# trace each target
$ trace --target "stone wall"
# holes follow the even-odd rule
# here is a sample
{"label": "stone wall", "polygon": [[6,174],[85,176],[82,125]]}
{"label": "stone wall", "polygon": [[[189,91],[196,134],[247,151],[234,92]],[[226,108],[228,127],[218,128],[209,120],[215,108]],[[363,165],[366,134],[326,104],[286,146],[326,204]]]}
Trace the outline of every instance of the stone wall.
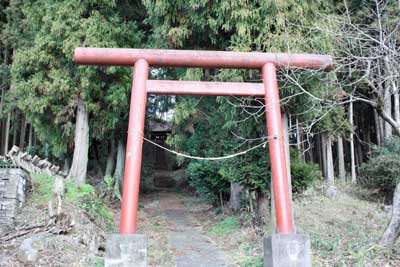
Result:
{"label": "stone wall", "polygon": [[15,218],[18,210],[23,205],[25,201],[26,193],[28,186],[29,176],[27,172],[22,169],[18,167],[10,166],[0,167],[0,226],[9,225],[13,224]]}

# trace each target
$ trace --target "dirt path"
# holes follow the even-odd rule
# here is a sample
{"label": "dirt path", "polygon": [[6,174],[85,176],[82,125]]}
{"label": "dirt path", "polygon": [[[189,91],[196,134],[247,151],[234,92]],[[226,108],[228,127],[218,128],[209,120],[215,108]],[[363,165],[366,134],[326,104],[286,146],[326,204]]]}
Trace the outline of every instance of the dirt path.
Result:
{"label": "dirt path", "polygon": [[222,251],[220,251],[210,238],[203,234],[200,225],[196,223],[193,217],[180,200],[176,193],[168,192],[163,192],[159,194],[160,200],[160,207],[164,214],[168,225],[168,237],[170,245],[175,255],[176,263],[176,267],[222,267],[229,266],[227,258]]}

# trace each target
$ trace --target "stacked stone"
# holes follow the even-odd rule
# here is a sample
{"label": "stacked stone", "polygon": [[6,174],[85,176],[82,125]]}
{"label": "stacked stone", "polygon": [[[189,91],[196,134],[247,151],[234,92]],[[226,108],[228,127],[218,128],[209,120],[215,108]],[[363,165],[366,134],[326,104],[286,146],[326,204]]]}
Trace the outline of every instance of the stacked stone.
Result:
{"label": "stacked stone", "polygon": [[12,167],[6,166],[8,167],[0,167],[0,225],[8,225],[13,224],[18,208],[22,206],[25,201],[25,195],[27,187],[27,181],[28,175],[25,171],[18,167],[10,166]]}
{"label": "stacked stone", "polygon": [[46,159],[42,159],[36,155],[32,156],[25,152],[21,151],[19,147],[13,146],[11,150],[7,154],[5,160],[25,170],[29,173],[43,173],[54,176],[60,176],[66,178],[67,174],[61,171],[59,166],[51,163]]}

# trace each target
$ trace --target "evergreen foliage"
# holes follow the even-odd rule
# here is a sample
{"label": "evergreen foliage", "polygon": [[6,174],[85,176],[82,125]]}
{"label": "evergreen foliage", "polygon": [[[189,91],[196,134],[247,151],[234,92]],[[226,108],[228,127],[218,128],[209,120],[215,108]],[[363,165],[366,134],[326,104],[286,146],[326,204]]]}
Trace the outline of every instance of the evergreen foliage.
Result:
{"label": "evergreen foliage", "polygon": [[[319,17],[333,9],[327,1],[233,1],[215,1],[211,3],[207,1],[165,1],[143,1],[150,15],[146,20],[153,28],[151,40],[156,39],[157,47],[193,49],[248,51],[328,53],[334,49],[324,34],[308,30],[316,24]],[[174,109],[174,132],[168,139],[168,143],[179,150],[195,155],[205,157],[226,155],[250,148],[266,140],[265,110],[262,98],[204,97],[178,97]],[[191,183],[197,191],[210,200],[216,202],[222,193],[225,197],[229,190],[229,182],[239,182],[251,191],[268,192],[271,174],[267,149],[259,149],[240,157],[222,162],[189,162],[179,158],[183,166],[187,166],[187,173]],[[321,117],[316,125],[308,125],[334,134],[348,131],[344,109],[338,106],[316,104],[314,99],[301,95],[287,101],[284,108],[291,113],[302,114],[304,121],[314,123],[311,119]],[[168,74],[172,78],[186,80],[234,81],[261,82],[260,72],[253,70],[208,70],[190,69],[185,71],[179,70]],[[331,79],[323,74],[298,74],[300,85],[317,97],[334,101],[336,96],[335,91],[328,83],[321,83],[321,79]],[[301,191],[313,180],[320,176],[315,167],[301,161],[298,157],[293,157],[293,171],[300,172],[295,174],[294,191]],[[300,91],[298,85],[289,84],[281,85],[281,97],[294,95]],[[318,107],[310,111],[310,106]]]}
{"label": "evergreen foliage", "polygon": [[[104,162],[110,138],[125,139],[130,89],[132,76],[130,68],[75,66],[72,61],[73,49],[78,46],[115,47],[175,48],[184,49],[316,53],[338,54],[337,44],[331,40],[331,36],[320,30],[326,21],[321,18],[330,17],[338,18],[336,14],[345,10],[343,5],[335,2],[318,0],[259,1],[253,0],[224,1],[164,0],[135,2],[94,0],[80,1],[75,0],[53,1],[38,0],[34,1],[0,1],[1,57],[1,86],[8,92],[5,113],[16,109],[25,114],[43,145],[30,148],[40,153],[51,154],[58,160],[70,156],[73,145],[75,111],[78,100],[83,100],[90,113],[91,158],[95,159],[89,163],[93,169]],[[267,140],[263,99],[255,97],[240,98],[228,97],[171,97],[150,95],[148,103],[148,116],[154,119],[174,107],[173,132],[167,142],[175,149],[202,157],[221,156],[248,149]],[[333,136],[344,135],[352,130],[348,125],[344,106],[339,104],[342,91],[329,82],[338,78],[333,74],[309,72],[298,73],[294,70],[284,70],[279,73],[279,78],[295,77],[297,82],[280,83],[280,93],[282,100],[282,110],[297,117],[310,132],[326,132]],[[239,182],[252,191],[269,192],[270,168],[267,148],[260,148],[242,156],[221,162],[197,162],[178,158],[180,165],[186,167],[190,182],[199,192],[215,201],[220,194],[227,195],[230,182]],[[165,79],[217,81],[262,82],[259,70],[182,69],[152,68],[150,78]],[[304,162],[297,155],[291,157],[293,188],[294,192],[302,192],[312,180],[320,176],[315,166]],[[367,1],[350,1],[350,10],[362,5],[355,15],[358,21],[376,26],[374,22],[363,16],[372,6],[363,4]],[[152,165],[144,163],[143,171],[146,177]],[[394,8],[391,0],[389,18],[393,17]],[[331,24],[330,29],[339,28],[338,24]],[[386,19],[387,24],[393,25],[393,20]]]}
{"label": "evergreen foliage", "polygon": [[369,161],[361,165],[360,170],[362,177],[361,181],[366,187],[378,189],[382,189],[388,192],[393,192],[395,187],[400,181],[400,137],[394,137],[387,140],[383,146],[377,146],[373,148],[373,152]]}
{"label": "evergreen foliage", "polygon": [[83,99],[89,111],[96,115],[91,118],[90,123],[92,134],[92,138],[103,139],[109,131],[113,129],[126,118],[123,111],[127,109],[131,75],[131,70],[124,68],[79,67],[73,64],[72,59],[74,48],[80,46],[112,47],[135,46],[139,44],[143,36],[135,21],[125,21],[121,18],[115,1],[76,1],[72,0],[58,2],[38,1],[26,3],[21,7],[27,42],[19,45],[15,48],[12,67],[12,89],[10,93],[9,103],[16,106],[25,113],[34,126],[37,134],[42,141],[50,144],[51,152],[58,157],[65,154],[72,145],[74,128],[73,118],[76,105],[78,99]]}

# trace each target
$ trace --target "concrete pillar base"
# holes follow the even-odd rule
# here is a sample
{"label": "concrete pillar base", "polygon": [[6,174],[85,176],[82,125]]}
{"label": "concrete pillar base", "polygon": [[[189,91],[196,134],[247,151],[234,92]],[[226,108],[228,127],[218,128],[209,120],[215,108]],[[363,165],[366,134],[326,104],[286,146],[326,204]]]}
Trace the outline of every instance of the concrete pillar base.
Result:
{"label": "concrete pillar base", "polygon": [[308,235],[304,234],[274,234],[270,237],[264,238],[264,267],[311,267],[311,252],[310,239]]}
{"label": "concrete pillar base", "polygon": [[107,236],[106,244],[105,267],[129,267],[133,266],[138,267],[147,267],[147,239],[145,235],[133,234],[111,234]]}

